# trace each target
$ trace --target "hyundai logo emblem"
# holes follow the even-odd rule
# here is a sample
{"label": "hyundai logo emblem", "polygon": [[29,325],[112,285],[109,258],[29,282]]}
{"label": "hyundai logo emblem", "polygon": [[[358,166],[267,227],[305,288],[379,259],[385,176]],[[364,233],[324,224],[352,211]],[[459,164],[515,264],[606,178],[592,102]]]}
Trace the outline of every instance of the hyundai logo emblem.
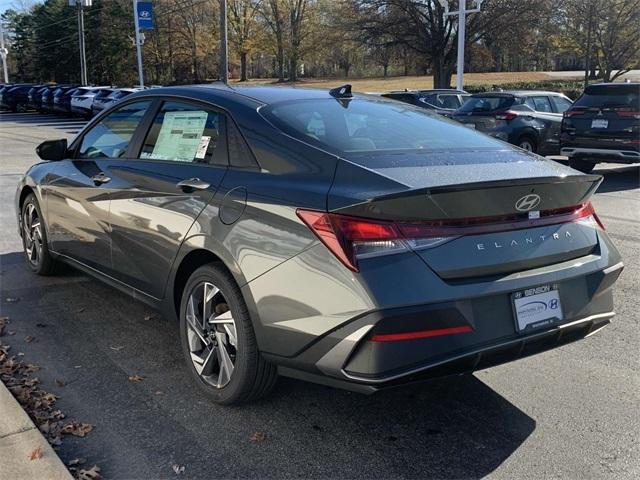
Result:
{"label": "hyundai logo emblem", "polygon": [[515,204],[516,210],[524,212],[529,211],[533,209],[539,205],[541,200],[540,196],[536,194],[529,194],[519,198]]}

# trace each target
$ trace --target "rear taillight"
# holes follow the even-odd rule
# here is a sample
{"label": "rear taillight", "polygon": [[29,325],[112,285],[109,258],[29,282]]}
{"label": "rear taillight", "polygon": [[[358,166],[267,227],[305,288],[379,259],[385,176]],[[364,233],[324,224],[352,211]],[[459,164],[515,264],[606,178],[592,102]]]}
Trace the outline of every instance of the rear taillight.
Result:
{"label": "rear taillight", "polygon": [[628,118],[640,119],[640,112],[632,108],[619,108],[615,109],[616,112],[619,117]]}
{"label": "rear taillight", "polygon": [[432,248],[462,236],[477,235],[572,222],[579,222],[604,230],[604,226],[596,214],[590,202],[576,206],[541,211],[536,218],[524,217],[520,214],[486,217],[435,220],[411,223],[398,223],[360,218],[332,213],[301,209],[297,209],[297,215],[341,262],[352,271],[358,272],[358,260],[368,258],[396,253]]}
{"label": "rear taillight", "polygon": [[513,111],[507,110],[509,111],[501,112],[494,115],[497,120],[501,120],[510,121],[514,119],[518,116],[518,113]]}
{"label": "rear taillight", "polygon": [[576,109],[574,110],[568,110],[563,113],[563,117],[566,118],[570,118],[576,116],[581,115],[585,113],[585,110],[580,109]]}

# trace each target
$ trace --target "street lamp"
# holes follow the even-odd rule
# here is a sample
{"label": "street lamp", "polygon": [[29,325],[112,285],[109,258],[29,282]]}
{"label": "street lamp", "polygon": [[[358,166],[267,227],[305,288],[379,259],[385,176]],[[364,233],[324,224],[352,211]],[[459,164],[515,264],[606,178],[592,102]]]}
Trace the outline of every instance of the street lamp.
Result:
{"label": "street lamp", "polygon": [[4,39],[4,31],[2,22],[0,19],[0,55],[2,60],[3,68],[4,82],[6,85],[9,81],[8,79],[7,60],[8,50],[5,46]]}
{"label": "street lamp", "polygon": [[83,7],[92,7],[92,0],[69,0],[68,6],[77,7],[78,22],[79,40],[80,61],[81,75],[81,83],[83,86],[88,84],[87,75],[86,57],[84,37],[84,16]]}
{"label": "street lamp", "polygon": [[449,0],[438,0],[438,3],[445,9],[445,16],[451,16],[458,15],[458,34],[457,57],[457,68],[456,77],[457,79],[456,86],[458,90],[463,90],[464,62],[465,38],[466,15],[472,13],[480,12],[482,4],[484,0],[473,0],[475,7],[474,9],[466,9],[466,0],[459,0],[459,6],[458,11],[449,12]]}

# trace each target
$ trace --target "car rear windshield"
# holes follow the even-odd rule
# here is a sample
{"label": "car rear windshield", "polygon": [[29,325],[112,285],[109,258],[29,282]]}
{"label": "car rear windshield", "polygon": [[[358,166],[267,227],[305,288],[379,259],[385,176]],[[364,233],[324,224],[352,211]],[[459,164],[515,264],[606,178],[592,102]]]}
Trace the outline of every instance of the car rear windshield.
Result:
{"label": "car rear windshield", "polygon": [[351,100],[321,99],[288,101],[274,104],[261,110],[265,117],[284,132],[296,138],[344,156],[350,153],[377,153],[393,151],[427,151],[465,149],[505,149],[504,144],[465,127],[457,123],[427,112],[423,109],[406,104],[381,100],[355,98]]}
{"label": "car rear windshield", "polygon": [[597,85],[589,86],[581,96],[574,102],[574,107],[603,107],[607,108],[626,107],[631,107],[638,111],[640,110],[640,85],[629,85],[621,84],[619,85]]}
{"label": "car rear windshield", "polygon": [[480,112],[489,112],[506,109],[513,105],[515,101],[515,97],[511,96],[495,96],[487,95],[485,96],[473,96],[467,99],[458,111],[467,113]]}

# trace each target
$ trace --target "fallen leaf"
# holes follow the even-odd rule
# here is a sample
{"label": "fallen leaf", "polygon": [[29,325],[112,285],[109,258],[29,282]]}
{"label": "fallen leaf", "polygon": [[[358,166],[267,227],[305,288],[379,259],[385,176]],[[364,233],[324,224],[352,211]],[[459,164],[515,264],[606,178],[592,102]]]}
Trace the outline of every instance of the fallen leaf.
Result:
{"label": "fallen leaf", "polygon": [[92,425],[85,423],[80,423],[75,421],[66,424],[62,427],[61,432],[65,434],[70,434],[79,437],[84,437],[88,433],[92,431],[93,427]]}
{"label": "fallen leaf", "polygon": [[262,432],[256,432],[251,435],[250,440],[253,443],[258,443],[263,442],[266,438],[266,434]]}
{"label": "fallen leaf", "polygon": [[100,474],[100,469],[96,464],[90,469],[86,470],[81,468],[78,473],[78,480],[99,480],[103,478]]}
{"label": "fallen leaf", "polygon": [[134,382],[141,382],[146,377],[141,376],[136,374],[128,377],[129,381]]}
{"label": "fallen leaf", "polygon": [[24,340],[26,343],[30,343],[34,341],[35,339],[36,338],[30,335],[29,335],[27,336],[26,336]]}
{"label": "fallen leaf", "polygon": [[39,459],[43,457],[43,453],[42,446],[41,448],[40,446],[31,451],[29,455],[29,460],[35,460]]}
{"label": "fallen leaf", "polygon": [[177,475],[183,474],[185,470],[185,466],[182,465],[182,466],[175,464],[171,466],[173,470]]}
{"label": "fallen leaf", "polygon": [[56,379],[55,382],[59,387],[63,387],[67,384],[66,383],[64,380]]}

